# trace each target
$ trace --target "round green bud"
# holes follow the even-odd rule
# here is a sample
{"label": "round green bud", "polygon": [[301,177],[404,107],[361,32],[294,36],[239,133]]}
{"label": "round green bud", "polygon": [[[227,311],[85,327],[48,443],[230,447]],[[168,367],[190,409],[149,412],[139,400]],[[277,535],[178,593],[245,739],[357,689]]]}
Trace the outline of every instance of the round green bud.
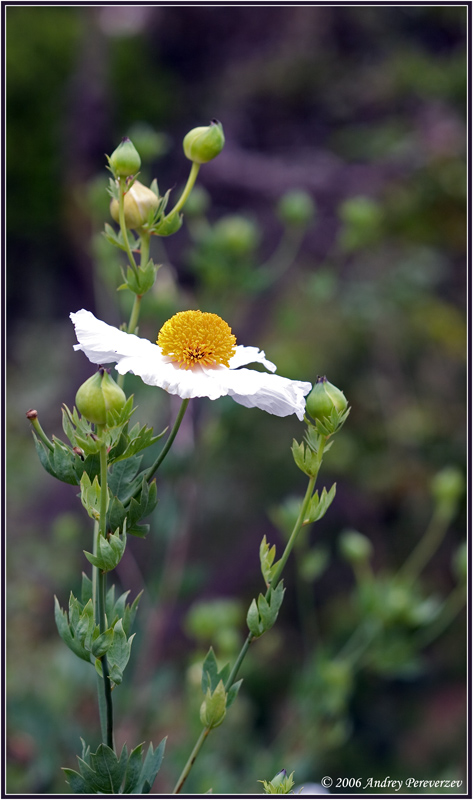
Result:
{"label": "round green bud", "polygon": [[214,118],[208,126],[195,128],[186,134],[183,141],[183,148],[186,157],[193,162],[200,164],[206,163],[214,158],[220,153],[223,148],[225,141],[222,124]]}
{"label": "round green bud", "polygon": [[318,377],[311,393],[307,396],[306,407],[307,412],[315,419],[323,420],[324,418],[329,417],[333,409],[340,413],[346,410],[348,404],[345,396],[342,391],[327,381],[326,376]]}
{"label": "round green bud", "polygon": [[223,249],[231,255],[240,256],[245,256],[252,252],[257,246],[259,239],[259,232],[257,227],[254,222],[244,217],[237,215],[229,215],[219,220],[214,226],[212,239],[214,244]]}
{"label": "round green bud", "polygon": [[438,472],[432,480],[431,489],[433,497],[439,511],[445,515],[450,516],[454,514],[460,499],[465,489],[465,482],[463,474],[461,470],[454,466],[447,466]]}
{"label": "round green bud", "polygon": [[76,394],[75,403],[80,414],[90,421],[96,424],[102,425],[106,424],[107,412],[112,410],[115,411],[120,411],[126,403],[126,395],[105,369],[100,368],[95,374],[81,385]]}
{"label": "round green bud", "polygon": [[307,226],[314,218],[316,209],[313,201],[309,194],[301,190],[294,190],[287,193],[281,197],[277,207],[277,212],[281,220],[288,225],[297,226]]}
{"label": "round green bud", "polygon": [[339,206],[339,214],[341,219],[347,224],[359,228],[377,228],[382,220],[382,211],[378,202],[370,197],[362,196],[356,196],[346,200]]}
{"label": "round green bud", "polygon": [[370,558],[373,548],[369,539],[362,534],[354,530],[347,530],[342,533],[339,545],[340,551],[345,560],[352,564],[357,563],[364,563]]}
{"label": "round green bud", "polygon": [[141,164],[141,160],[138,152],[131,141],[128,137],[124,137],[119,145],[109,158],[109,163],[114,173],[115,177],[128,177],[135,174],[139,171]]}
{"label": "round green bud", "polygon": [[[136,180],[124,196],[124,202],[125,224],[128,229],[136,229],[142,227],[148,220],[150,213],[159,207],[159,199],[153,191]],[[118,200],[112,199],[110,206],[110,213],[115,222],[119,223],[119,205]]]}

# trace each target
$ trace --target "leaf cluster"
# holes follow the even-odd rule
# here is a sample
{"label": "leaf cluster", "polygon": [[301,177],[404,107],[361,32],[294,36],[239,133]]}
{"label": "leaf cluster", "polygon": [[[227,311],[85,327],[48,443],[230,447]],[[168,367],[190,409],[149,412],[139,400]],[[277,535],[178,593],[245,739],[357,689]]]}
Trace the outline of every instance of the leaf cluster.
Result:
{"label": "leaf cluster", "polygon": [[282,580],[280,581],[275,588],[270,587],[264,597],[261,593],[257,600],[253,599],[250,605],[247,615],[247,622],[250,633],[256,638],[259,637],[273,626],[277,618],[283,599],[285,591]]}
{"label": "leaf cluster", "polygon": [[227,691],[225,687],[228,681],[230,674],[230,666],[228,663],[219,671],[216,658],[212,647],[210,647],[202,666],[202,680],[201,685],[205,698],[202,704],[200,712],[200,717],[203,724],[207,727],[216,727],[223,722],[227,708],[229,708],[235,700],[241,685],[242,679],[232,684]]}
{"label": "leaf cluster", "polygon": [[79,767],[79,772],[68,768],[64,768],[66,779],[74,794],[149,794],[162,762],[166,740],[164,738],[158,747],[154,750],[151,742],[143,762],[143,744],[139,745],[129,753],[125,744],[118,757],[111,748],[102,743],[94,754],[90,752],[90,747],[82,740],[83,747],[82,758],[78,757]]}

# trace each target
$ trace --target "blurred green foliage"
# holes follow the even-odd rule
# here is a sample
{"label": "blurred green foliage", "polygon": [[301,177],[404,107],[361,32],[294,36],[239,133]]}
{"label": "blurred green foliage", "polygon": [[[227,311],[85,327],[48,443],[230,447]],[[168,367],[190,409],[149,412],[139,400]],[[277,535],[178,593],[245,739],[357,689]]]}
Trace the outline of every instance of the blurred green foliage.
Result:
{"label": "blurred green foliage", "polygon": [[[116,325],[129,315],[116,254],[100,234],[108,209],[103,155],[141,123],[143,171],[164,186],[184,184],[188,171],[180,144],[186,131],[216,115],[224,124],[227,148],[203,175],[184,213],[184,229],[164,245],[153,241],[153,258],[163,264],[140,321],[140,334],[154,340],[163,321],[177,310],[193,306],[223,314],[241,343],[261,347],[283,375],[311,381],[324,374],[345,392],[353,411],[324,463],[322,484],[337,482],[337,496],[328,516],[299,542],[286,582],[288,589],[277,626],[250,649],[239,698],[199,758],[187,786],[192,793],[257,792],[257,780],[286,768],[300,784],[329,774],[464,778],[465,702],[462,543],[465,527],[464,497],[458,495],[431,558],[411,582],[401,568],[436,517],[430,482],[447,464],[463,472],[465,459],[465,7],[329,7],[245,8],[103,7],[91,9],[53,6],[7,8],[9,384],[8,736],[10,793],[64,793],[61,765],[73,766],[80,736],[98,742],[94,679],[60,641],[54,626],[52,597],[78,593],[91,533],[71,486],[58,486],[40,469],[23,412],[34,405],[48,434],[61,434],[60,404],[73,405],[76,389],[91,372],[84,359],[72,355],[73,333],[67,315],[83,306]],[[117,698],[118,742],[170,737],[155,792],[166,792],[181,768],[200,729],[199,658],[211,642],[223,664],[237,650],[248,602],[261,588],[257,551],[263,535],[281,548],[293,500],[304,490],[290,456],[291,438],[301,436],[296,419],[276,419],[225,400],[195,402],[157,487],[160,500],[146,542],[130,541],[117,578],[135,596],[145,584],[130,670]],[[160,432],[177,410],[172,400],[129,377],[125,388],[136,393],[139,418]],[[295,190],[310,198],[317,210],[302,228],[281,217],[281,200]]]}

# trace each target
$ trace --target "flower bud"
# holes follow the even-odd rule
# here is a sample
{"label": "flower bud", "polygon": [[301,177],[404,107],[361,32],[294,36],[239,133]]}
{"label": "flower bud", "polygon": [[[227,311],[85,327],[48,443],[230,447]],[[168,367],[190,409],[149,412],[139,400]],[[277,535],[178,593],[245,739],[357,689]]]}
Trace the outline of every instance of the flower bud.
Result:
{"label": "flower bud", "polygon": [[131,141],[128,137],[124,137],[120,144],[108,159],[111,168],[116,178],[123,177],[125,178],[135,174],[139,171],[141,164],[141,160],[138,152]]}
{"label": "flower bud", "polygon": [[306,410],[313,418],[321,420],[330,416],[331,412],[335,409],[339,413],[344,412],[348,404],[345,395],[336,387],[326,380],[326,376],[318,377],[311,392],[308,396],[306,403]]}
{"label": "flower bud", "polygon": [[107,411],[120,411],[126,403],[126,396],[123,391],[116,383],[106,370],[99,369],[95,374],[81,385],[77,392],[75,400],[76,407],[82,415],[91,422],[102,425],[106,423]]}
{"label": "flower bud", "polygon": [[271,781],[258,781],[263,783],[264,793],[269,794],[288,794],[293,793],[291,790],[294,785],[293,772],[288,776],[286,770],[283,769],[275,775]]}
{"label": "flower bud", "polygon": [[206,696],[200,708],[200,717],[202,724],[206,727],[213,728],[217,727],[222,723],[226,713],[226,707],[227,697],[222,679],[221,679],[212,694],[209,686],[207,689]]}
{"label": "flower bud", "polygon": [[188,132],[184,138],[183,143],[184,152],[187,158],[192,161],[199,164],[206,163],[214,158],[220,153],[223,148],[225,141],[222,124],[217,120],[213,119],[209,126],[195,128]]}
{"label": "flower bud", "polygon": [[[128,229],[136,229],[142,227],[148,220],[150,213],[158,207],[159,199],[153,191],[136,180],[124,196],[124,202],[125,224]],[[110,213],[115,222],[119,223],[119,205],[118,200],[112,199],[110,206]]]}
{"label": "flower bud", "polygon": [[433,478],[431,488],[432,494],[437,507],[438,512],[447,518],[453,516],[456,511],[459,501],[465,489],[465,482],[462,472],[456,466],[447,466],[438,472]]}
{"label": "flower bud", "polygon": [[227,253],[238,257],[242,257],[251,253],[257,246],[259,239],[259,231],[254,222],[242,216],[236,215],[229,215],[220,219],[214,226],[212,240],[213,244]]}
{"label": "flower bud", "polygon": [[349,563],[364,563],[370,558],[373,549],[370,540],[362,534],[354,530],[347,530],[342,533],[339,546],[342,555]]}
{"label": "flower bud", "polygon": [[315,206],[309,194],[303,191],[297,190],[288,192],[282,196],[278,204],[277,210],[280,218],[285,224],[296,226],[304,226],[310,223],[315,214]]}

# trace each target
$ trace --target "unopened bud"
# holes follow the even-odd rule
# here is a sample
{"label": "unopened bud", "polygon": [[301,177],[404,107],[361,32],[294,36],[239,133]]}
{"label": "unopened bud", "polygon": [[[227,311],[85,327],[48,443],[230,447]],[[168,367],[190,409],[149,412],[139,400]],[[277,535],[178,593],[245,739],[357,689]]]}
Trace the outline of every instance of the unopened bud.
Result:
{"label": "unopened bud", "polygon": [[227,697],[224,686],[223,681],[220,680],[213,693],[207,688],[206,696],[201,706],[200,713],[200,718],[202,723],[205,727],[212,728],[218,727],[222,723],[226,713],[226,701]]}
{"label": "unopened bud", "polygon": [[[128,229],[136,229],[141,227],[148,221],[151,213],[159,206],[159,199],[153,191],[136,180],[124,196],[124,204],[125,224]],[[110,213],[115,222],[119,223],[119,205],[118,200],[112,199],[110,207]]]}
{"label": "unopened bud", "polygon": [[187,158],[192,161],[199,164],[206,163],[216,157],[220,153],[223,148],[225,141],[222,124],[218,120],[214,119],[209,126],[195,128],[188,132],[184,138],[183,143],[184,152]]}
{"label": "unopened bud", "polygon": [[106,424],[107,411],[120,411],[126,403],[126,396],[122,389],[119,387],[106,370],[99,369],[93,376],[83,383],[77,392],[75,400],[76,406],[80,413],[91,422],[102,425]]}
{"label": "unopened bud", "polygon": [[346,410],[348,404],[345,396],[342,391],[329,382],[324,375],[318,378],[311,392],[308,396],[306,403],[306,411],[315,419],[323,420],[325,418],[330,417],[331,412],[335,409],[339,414]]}
{"label": "unopened bud", "polygon": [[26,415],[27,419],[32,420],[30,421],[36,420],[38,416],[38,412],[34,409],[30,409],[30,410],[26,412]]}
{"label": "unopened bud", "polygon": [[315,217],[315,205],[309,194],[300,190],[293,190],[282,196],[278,204],[277,210],[279,216],[282,221],[289,225],[298,226],[305,226]]}
{"label": "unopened bud", "polygon": [[350,563],[362,563],[367,561],[371,556],[373,548],[369,539],[362,534],[354,530],[347,530],[342,533],[339,545],[342,556]]}
{"label": "unopened bud", "polygon": [[128,137],[124,137],[120,144],[108,159],[111,168],[116,178],[123,177],[125,178],[135,174],[139,171],[141,164],[141,160],[138,152],[131,141]]}
{"label": "unopened bud", "polygon": [[220,219],[214,227],[212,242],[229,254],[237,256],[244,256],[249,254],[256,248],[259,238],[259,232],[257,227],[254,222],[240,215],[230,215]]}
{"label": "unopened bud", "polygon": [[438,472],[433,478],[431,488],[433,496],[439,512],[446,517],[451,517],[456,511],[460,499],[465,489],[465,482],[462,471],[454,466],[447,466]]}

